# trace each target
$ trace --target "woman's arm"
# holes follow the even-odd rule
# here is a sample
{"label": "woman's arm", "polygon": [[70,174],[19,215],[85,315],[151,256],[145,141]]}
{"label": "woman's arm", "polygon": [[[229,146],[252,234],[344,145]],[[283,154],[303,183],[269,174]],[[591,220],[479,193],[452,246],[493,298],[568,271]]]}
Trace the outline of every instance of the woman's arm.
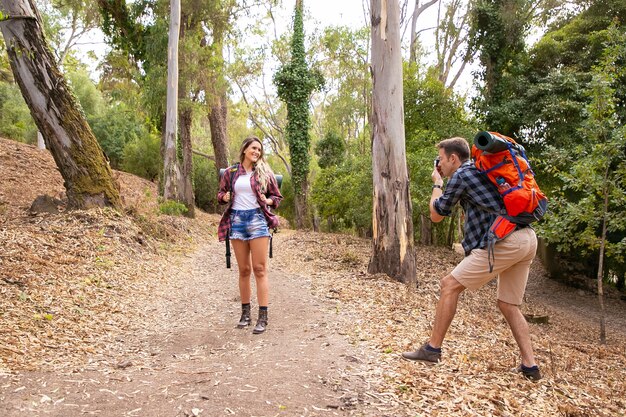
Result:
{"label": "woman's arm", "polygon": [[[233,174],[230,169],[226,169],[220,179],[219,190],[217,196],[218,203],[222,205],[227,204],[230,199],[232,195],[230,192],[230,181],[231,175],[235,175]],[[228,193],[227,200],[224,199]]]}
{"label": "woman's arm", "polygon": [[281,201],[282,201],[283,197],[279,190],[277,182],[274,175],[270,175],[268,179],[267,190],[265,194],[265,201],[267,205],[276,208],[279,206]]}

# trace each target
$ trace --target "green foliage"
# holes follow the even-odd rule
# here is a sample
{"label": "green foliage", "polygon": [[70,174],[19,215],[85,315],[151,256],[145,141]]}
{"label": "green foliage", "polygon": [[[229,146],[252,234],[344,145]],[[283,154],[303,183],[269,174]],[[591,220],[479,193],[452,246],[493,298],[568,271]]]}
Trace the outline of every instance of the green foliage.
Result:
{"label": "green foliage", "polygon": [[469,49],[479,52],[482,71],[478,74],[483,84],[480,88],[481,95],[475,100],[474,106],[489,128],[507,134],[511,133],[508,126],[502,125],[500,120],[490,111],[494,107],[507,102],[511,97],[509,84],[511,81],[509,76],[524,59],[525,43],[524,39],[529,29],[532,14],[533,0],[477,0],[471,12],[471,23]]}
{"label": "green foliage", "polygon": [[104,100],[102,94],[90,78],[86,70],[82,69],[76,69],[78,70],[65,74],[68,80],[74,94],[78,100],[83,111],[88,120],[93,117],[97,117],[101,115],[104,105]]}
{"label": "green foliage", "polygon": [[288,220],[291,225],[296,224],[295,204],[295,200],[294,191],[291,178],[289,175],[284,175],[282,184],[281,189],[281,194],[283,195],[283,199],[277,211],[280,215]]}
{"label": "green foliage", "polygon": [[187,213],[188,209],[184,204],[173,200],[168,200],[160,202],[159,207],[159,211],[161,214],[177,216],[181,216]]}
{"label": "green foliage", "polygon": [[161,142],[160,137],[156,131],[149,131],[141,136],[137,136],[125,145],[123,151],[123,155],[121,168],[125,171],[153,181],[159,178],[161,171],[163,167],[161,162],[160,149]]}
{"label": "green foliage", "polygon": [[545,238],[563,252],[574,252],[583,256],[596,256],[603,238],[601,229],[605,218],[607,223],[607,235],[605,250],[607,265],[623,283],[626,272],[624,261],[626,249],[626,127],[620,122],[616,112],[619,101],[615,85],[626,73],[623,63],[626,58],[626,34],[614,25],[607,30],[608,39],[600,62],[592,68],[591,79],[586,92],[590,100],[584,111],[585,117],[579,129],[580,136],[586,140],[570,149],[561,149],[550,145],[547,150],[555,162],[552,173],[561,181],[562,187],[552,195],[552,215],[539,227]]}
{"label": "green foliage", "polygon": [[319,157],[318,164],[321,168],[326,168],[337,165],[345,158],[345,142],[336,132],[330,131],[326,133],[323,139],[316,144],[315,151],[316,155]]}
{"label": "green foliage", "polygon": [[[434,69],[428,69],[424,74],[420,74],[418,66],[406,64],[403,72],[404,76],[403,87],[404,91],[405,129],[407,156],[407,161],[410,177],[410,191],[412,202],[415,239],[420,242],[422,230],[420,226],[423,216],[430,222],[429,202],[432,190],[432,183],[431,176],[433,168],[433,161],[437,154],[436,144],[443,139],[456,136],[472,138],[477,130],[470,120],[464,108],[462,98],[457,96],[442,83],[437,77]],[[448,243],[445,240],[450,221],[446,219],[442,223],[432,224],[435,243],[442,244]]]}
{"label": "green foliage", "polygon": [[310,139],[309,100],[312,92],[321,88],[324,83],[322,75],[319,71],[309,69],[305,59],[304,36],[304,30],[302,18],[302,4],[297,2],[295,10],[293,35],[291,47],[291,61],[287,64],[282,66],[274,76],[274,84],[276,85],[279,98],[287,104],[288,120],[286,130],[286,135],[290,151],[290,160],[292,168],[292,179],[295,192],[302,202],[306,202],[305,192],[309,170],[310,156],[309,152],[310,146]]}
{"label": "green foliage", "polygon": [[20,90],[16,84],[8,82],[0,82],[0,136],[31,144],[36,143],[37,128],[30,114],[30,111],[24,100]]}
{"label": "green foliage", "polygon": [[[135,111],[123,103],[111,104],[102,114],[88,118],[92,129],[102,148],[109,158],[112,167],[118,169],[124,165],[126,147],[133,142],[144,141],[148,142],[143,147],[149,147],[152,139],[150,129],[146,124],[145,119],[141,119],[141,113]],[[150,152],[150,156],[154,156],[154,152]]]}
{"label": "green foliage", "polygon": [[0,83],[9,82],[13,82],[13,77],[12,70],[10,66],[8,55],[6,52],[6,47],[4,42],[4,38],[0,37]]}
{"label": "green foliage", "polygon": [[0,36],[0,136],[28,143],[35,143],[37,129],[30,115],[30,111],[24,100],[18,85],[13,81],[13,76],[5,46],[4,39]]}
{"label": "green foliage", "polygon": [[219,186],[219,179],[216,173],[214,162],[206,158],[198,156],[194,156],[193,166],[194,170],[193,181],[195,200],[197,206],[207,212],[217,212],[219,207],[216,197]]}
{"label": "green foliage", "polygon": [[330,231],[352,230],[363,236],[370,234],[372,225],[372,167],[371,156],[350,156],[340,164],[331,166],[322,170],[320,174],[315,180],[312,195],[312,200],[316,207],[321,218],[325,220],[322,224],[323,229]]}

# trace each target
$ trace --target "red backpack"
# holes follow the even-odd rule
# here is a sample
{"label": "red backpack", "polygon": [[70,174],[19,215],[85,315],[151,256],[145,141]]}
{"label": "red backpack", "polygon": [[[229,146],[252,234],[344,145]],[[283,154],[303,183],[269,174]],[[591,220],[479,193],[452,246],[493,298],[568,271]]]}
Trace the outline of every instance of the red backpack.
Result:
{"label": "red backpack", "polygon": [[[478,170],[486,174],[490,181],[497,186],[499,192],[503,199],[506,212],[500,213],[490,228],[489,245],[492,254],[493,245],[517,229],[518,225],[528,225],[543,218],[547,210],[548,201],[537,185],[534,174],[525,153],[525,149],[511,138],[495,132],[482,131],[475,136],[472,148],[472,157]],[[490,273],[493,268],[490,261]]]}

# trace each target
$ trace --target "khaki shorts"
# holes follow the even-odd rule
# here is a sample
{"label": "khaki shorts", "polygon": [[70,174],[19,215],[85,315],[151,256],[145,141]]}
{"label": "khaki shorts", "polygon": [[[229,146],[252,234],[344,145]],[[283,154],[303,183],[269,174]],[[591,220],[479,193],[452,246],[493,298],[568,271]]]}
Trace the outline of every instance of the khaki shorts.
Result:
{"label": "khaki shorts", "polygon": [[537,239],[534,231],[530,226],[516,231],[495,245],[495,260],[493,264],[493,272],[489,273],[489,264],[486,249],[475,249],[457,265],[451,274],[460,283],[468,289],[473,290],[479,289],[497,276],[498,280],[497,295],[498,300],[518,306],[522,303],[529,272],[530,265],[535,256],[537,247]]}

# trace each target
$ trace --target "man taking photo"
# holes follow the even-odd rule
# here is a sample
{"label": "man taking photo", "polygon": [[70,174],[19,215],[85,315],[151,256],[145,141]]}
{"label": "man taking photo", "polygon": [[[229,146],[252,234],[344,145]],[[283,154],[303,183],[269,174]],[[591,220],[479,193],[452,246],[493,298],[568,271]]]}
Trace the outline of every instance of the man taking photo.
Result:
{"label": "man taking photo", "polygon": [[[454,206],[459,202],[465,213],[464,236],[462,244],[466,256],[453,270],[440,281],[440,297],[436,307],[433,329],[429,340],[417,350],[401,354],[405,359],[435,363],[441,360],[441,348],[447,331],[455,315],[459,296],[465,289],[476,290],[497,277],[497,304],[510,327],[521,354],[521,364],[517,370],[527,378],[535,381],[541,379],[541,373],[535,361],[527,323],[519,307],[522,303],[530,267],[537,248],[537,239],[533,228],[520,226],[510,235],[496,243],[494,251],[495,259],[492,272],[490,272],[487,242],[490,227],[503,207],[502,199],[495,185],[491,183],[487,176],[479,171],[470,159],[470,149],[467,141],[459,136],[441,141],[438,145],[439,156],[432,174],[434,184],[430,204],[431,221],[438,222],[451,215]],[[449,179],[444,191],[442,176]]]}

